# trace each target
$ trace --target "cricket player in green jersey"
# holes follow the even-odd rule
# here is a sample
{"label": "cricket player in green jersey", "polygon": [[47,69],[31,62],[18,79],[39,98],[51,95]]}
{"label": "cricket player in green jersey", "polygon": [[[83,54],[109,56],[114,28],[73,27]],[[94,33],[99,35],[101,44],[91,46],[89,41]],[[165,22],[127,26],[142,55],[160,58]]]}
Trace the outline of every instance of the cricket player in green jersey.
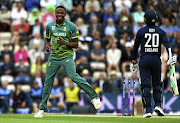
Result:
{"label": "cricket player in green jersey", "polygon": [[[77,48],[78,46],[78,42],[79,32],[75,24],[69,21],[64,18],[66,14],[66,9],[62,6],[58,6],[55,11],[56,19],[56,20],[51,22],[47,24],[46,29],[46,51],[51,51],[50,56],[49,55],[46,71],[46,76],[44,85],[43,90],[42,99],[42,103],[39,108],[40,109],[36,115],[33,117],[43,117],[44,113],[49,111],[48,110],[47,105],[47,101],[51,92],[54,80],[54,78],[59,70],[61,66],[63,66],[71,80],[77,84],[80,87],[88,94],[91,99],[92,104],[94,105],[95,109],[99,109],[101,107],[101,103],[99,98],[97,94],[88,82],[87,82],[81,77],[76,73],[76,70],[73,58],[73,49],[71,48]],[[50,45],[50,41],[52,41],[52,46]]]}

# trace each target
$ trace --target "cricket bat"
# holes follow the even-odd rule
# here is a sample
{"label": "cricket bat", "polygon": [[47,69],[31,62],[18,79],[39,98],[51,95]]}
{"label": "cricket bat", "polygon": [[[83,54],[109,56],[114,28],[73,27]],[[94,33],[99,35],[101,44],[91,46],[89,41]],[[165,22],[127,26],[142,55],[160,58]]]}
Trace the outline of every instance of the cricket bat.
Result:
{"label": "cricket bat", "polygon": [[[171,65],[169,66],[170,72],[170,82],[173,92],[173,96],[179,95],[177,84],[176,76],[175,69],[175,65]],[[167,49],[169,50],[169,57],[173,57],[172,56],[171,48]]]}

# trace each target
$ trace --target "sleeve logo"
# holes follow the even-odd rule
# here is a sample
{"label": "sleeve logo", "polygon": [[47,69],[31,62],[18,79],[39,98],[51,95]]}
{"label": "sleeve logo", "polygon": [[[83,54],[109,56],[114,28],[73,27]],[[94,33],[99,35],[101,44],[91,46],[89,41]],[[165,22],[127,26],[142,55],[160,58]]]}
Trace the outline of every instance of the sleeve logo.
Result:
{"label": "sleeve logo", "polygon": [[79,33],[79,31],[76,31],[76,33]]}
{"label": "sleeve logo", "polygon": [[52,26],[52,30],[55,30],[55,26]]}

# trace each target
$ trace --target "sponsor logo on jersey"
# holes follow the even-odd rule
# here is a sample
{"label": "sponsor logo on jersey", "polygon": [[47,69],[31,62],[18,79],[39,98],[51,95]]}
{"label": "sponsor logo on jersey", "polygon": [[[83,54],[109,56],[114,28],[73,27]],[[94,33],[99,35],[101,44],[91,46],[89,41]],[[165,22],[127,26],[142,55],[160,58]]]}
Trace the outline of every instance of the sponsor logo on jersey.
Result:
{"label": "sponsor logo on jersey", "polygon": [[145,52],[158,52],[158,48],[145,48]]}
{"label": "sponsor logo on jersey", "polygon": [[54,36],[66,36],[66,33],[53,33]]}
{"label": "sponsor logo on jersey", "polygon": [[52,26],[52,30],[55,30],[55,26]]}

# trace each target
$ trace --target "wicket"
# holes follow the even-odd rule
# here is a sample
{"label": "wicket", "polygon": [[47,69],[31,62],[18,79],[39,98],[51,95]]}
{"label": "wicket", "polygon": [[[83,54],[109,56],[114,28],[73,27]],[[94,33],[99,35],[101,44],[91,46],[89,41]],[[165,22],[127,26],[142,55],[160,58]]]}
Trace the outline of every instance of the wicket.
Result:
{"label": "wicket", "polygon": [[[126,80],[124,76],[123,78],[123,105],[122,112],[122,116],[125,116],[125,86]],[[131,106],[130,101],[130,89],[131,79],[129,76],[128,81],[128,116],[131,116],[130,111],[130,104]],[[132,116],[134,116],[134,112],[135,100],[135,76],[133,79],[133,105],[132,112]]]}

